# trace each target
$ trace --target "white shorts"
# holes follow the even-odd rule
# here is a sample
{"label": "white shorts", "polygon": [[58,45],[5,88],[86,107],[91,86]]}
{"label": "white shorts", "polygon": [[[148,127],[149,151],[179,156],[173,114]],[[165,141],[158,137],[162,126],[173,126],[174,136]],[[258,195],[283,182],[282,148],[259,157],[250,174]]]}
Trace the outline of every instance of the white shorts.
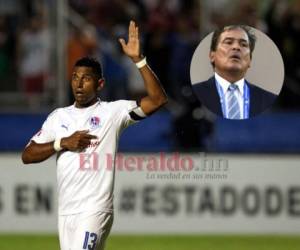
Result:
{"label": "white shorts", "polygon": [[106,238],[107,238],[112,226],[113,220],[113,213],[96,212],[98,213],[83,213],[71,215],[60,215],[58,219],[59,235],[60,246],[61,250],[103,250],[105,245]]}

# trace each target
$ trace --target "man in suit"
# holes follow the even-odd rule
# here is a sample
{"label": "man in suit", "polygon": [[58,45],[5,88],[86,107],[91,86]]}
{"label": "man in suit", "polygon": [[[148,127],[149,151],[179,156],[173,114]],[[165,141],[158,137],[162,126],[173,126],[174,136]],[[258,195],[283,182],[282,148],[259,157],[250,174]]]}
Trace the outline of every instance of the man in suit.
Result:
{"label": "man in suit", "polygon": [[276,95],[250,83],[245,78],[246,73],[250,65],[253,51],[255,47],[256,38],[250,27],[242,25],[231,25],[215,31],[212,38],[209,57],[214,70],[214,76],[204,82],[197,83],[193,85],[194,92],[201,102],[205,106],[216,114],[228,119],[246,119],[254,116],[262,112],[275,101]]}

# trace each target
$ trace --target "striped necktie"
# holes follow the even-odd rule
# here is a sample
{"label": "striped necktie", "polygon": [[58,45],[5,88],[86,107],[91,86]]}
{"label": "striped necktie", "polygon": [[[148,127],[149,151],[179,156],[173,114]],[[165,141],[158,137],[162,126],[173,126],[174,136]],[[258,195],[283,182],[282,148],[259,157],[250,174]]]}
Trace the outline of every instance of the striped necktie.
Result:
{"label": "striped necktie", "polygon": [[238,91],[238,86],[234,84],[230,84],[230,85],[228,88],[228,110],[227,115],[228,113],[228,119],[240,119],[240,109],[237,96],[235,95],[235,91]]}

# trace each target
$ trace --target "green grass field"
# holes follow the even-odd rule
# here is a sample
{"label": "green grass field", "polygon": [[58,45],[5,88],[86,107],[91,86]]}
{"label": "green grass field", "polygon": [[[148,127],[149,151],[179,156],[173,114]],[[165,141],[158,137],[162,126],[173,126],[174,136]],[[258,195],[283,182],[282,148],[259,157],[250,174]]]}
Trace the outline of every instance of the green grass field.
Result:
{"label": "green grass field", "polygon": [[[107,244],[106,250],[203,250],[273,250],[300,250],[300,237],[294,236],[176,236],[113,236],[115,235],[109,237]],[[58,239],[56,236],[35,236],[13,235],[0,235],[0,250],[59,250]]]}

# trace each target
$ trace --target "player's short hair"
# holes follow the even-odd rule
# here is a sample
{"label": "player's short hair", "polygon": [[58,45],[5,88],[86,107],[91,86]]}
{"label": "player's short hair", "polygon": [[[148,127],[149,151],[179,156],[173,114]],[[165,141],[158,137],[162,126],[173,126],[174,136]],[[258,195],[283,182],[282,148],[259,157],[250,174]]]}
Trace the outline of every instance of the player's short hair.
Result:
{"label": "player's short hair", "polygon": [[92,57],[84,57],[78,60],[77,61],[74,66],[77,67],[88,67],[92,68],[93,72],[97,77],[99,79],[103,78],[102,71],[102,67],[99,61],[96,59]]}
{"label": "player's short hair", "polygon": [[228,25],[230,26],[225,26],[214,31],[211,42],[210,51],[216,51],[218,45],[220,41],[219,40],[220,37],[222,33],[223,33],[226,31],[240,29],[244,30],[247,35],[249,40],[250,54],[250,58],[252,58],[252,53],[254,50],[256,41],[256,37],[254,32],[253,32],[252,28],[246,25]]}

